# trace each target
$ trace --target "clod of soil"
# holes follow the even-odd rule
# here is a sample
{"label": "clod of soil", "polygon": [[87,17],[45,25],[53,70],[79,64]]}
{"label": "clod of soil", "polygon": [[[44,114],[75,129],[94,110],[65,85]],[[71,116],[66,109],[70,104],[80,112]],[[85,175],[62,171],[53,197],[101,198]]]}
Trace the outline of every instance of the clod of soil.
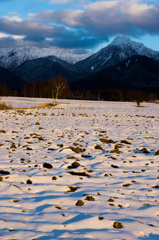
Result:
{"label": "clod of soil", "polygon": [[104,176],[107,177],[111,176],[113,175],[109,173],[105,173]]}
{"label": "clod of soil", "polygon": [[59,206],[56,206],[54,207],[60,210],[63,208]]}
{"label": "clod of soil", "polygon": [[119,154],[122,152],[118,149],[113,149],[115,150],[111,150],[110,153],[114,153]]}
{"label": "clod of soil", "polygon": [[50,163],[46,163],[46,161],[43,165],[44,168],[52,169],[53,167]]}
{"label": "clod of soil", "polygon": [[120,144],[116,144],[114,147],[114,149],[122,148],[122,145]]}
{"label": "clod of soil", "polygon": [[114,199],[113,198],[109,198],[108,201],[110,202],[114,202]]}
{"label": "clod of soil", "polygon": [[85,203],[81,200],[79,200],[74,204],[77,206],[83,206],[84,204]]}
{"label": "clod of soil", "polygon": [[76,161],[74,162],[69,166],[66,168],[70,169],[79,167],[81,165]]}
{"label": "clod of soil", "polygon": [[11,148],[16,148],[16,146],[13,142],[10,147]]}
{"label": "clod of soil", "polygon": [[94,148],[99,150],[104,151],[104,150],[100,145],[96,145]]}
{"label": "clod of soil", "polygon": [[125,187],[128,187],[132,184],[128,183],[126,183],[121,186]]}
{"label": "clod of soil", "polygon": [[104,143],[109,144],[109,143],[113,143],[115,142],[111,139],[100,138],[99,140]]}
{"label": "clod of soil", "polygon": [[77,158],[73,156],[68,156],[67,159],[76,159],[77,161]]}
{"label": "clod of soil", "polygon": [[44,141],[46,140],[41,136],[37,138],[39,139],[37,140]]}
{"label": "clod of soil", "polygon": [[4,130],[0,130],[0,133],[6,133],[6,131]]}
{"label": "clod of soil", "polygon": [[122,205],[120,204],[116,205],[121,208],[122,208]]}
{"label": "clod of soil", "polygon": [[10,173],[10,172],[4,170],[0,170],[0,174],[7,175],[11,174]]}
{"label": "clod of soil", "polygon": [[85,149],[84,148],[76,147],[69,147],[70,149],[76,153],[81,153],[85,151]]}
{"label": "clod of soil", "polygon": [[92,156],[88,154],[82,154],[81,157],[84,158],[92,158]]}
{"label": "clod of soil", "polygon": [[111,164],[111,167],[115,168],[119,168],[117,165]]}
{"label": "clod of soil", "polygon": [[155,185],[153,186],[151,187],[153,188],[159,188],[159,185]]}
{"label": "clod of soil", "polygon": [[57,144],[57,146],[59,146],[61,148],[65,145],[61,144]]}
{"label": "clod of soil", "polygon": [[95,199],[92,195],[87,195],[85,198],[85,200],[92,201],[96,200]]}
{"label": "clod of soil", "polygon": [[80,188],[76,186],[68,186],[69,188],[68,192],[74,192],[78,190]]}
{"label": "clod of soil", "polygon": [[134,171],[136,170],[132,171],[132,173],[140,173],[140,171]]}
{"label": "clod of soil", "polygon": [[34,150],[32,148],[28,147],[25,149],[31,151],[29,150]]}
{"label": "clod of soil", "polygon": [[53,175],[52,180],[57,180],[57,178],[58,177],[54,176]]}
{"label": "clod of soil", "polygon": [[56,150],[53,148],[48,148],[47,150],[52,151]]}
{"label": "clod of soil", "polygon": [[26,182],[28,184],[32,184],[32,182],[29,178]]}
{"label": "clod of soil", "polygon": [[19,202],[21,200],[17,199],[14,199],[13,202]]}
{"label": "clod of soil", "polygon": [[151,204],[149,203],[144,203],[141,205],[145,206],[149,206]]}
{"label": "clod of soil", "polygon": [[67,172],[70,173],[72,175],[83,176],[90,177],[92,176],[84,172],[79,172],[69,171],[71,172]]}
{"label": "clod of soil", "polygon": [[114,222],[113,225],[113,227],[119,229],[123,228],[123,225],[119,222]]}
{"label": "clod of soil", "polygon": [[146,149],[148,148],[143,147],[145,148],[140,149],[140,152],[145,153],[149,153],[151,152]]}
{"label": "clod of soil", "polygon": [[159,149],[158,149],[154,155],[159,155]]}
{"label": "clod of soil", "polygon": [[128,145],[132,144],[126,140],[121,140],[120,142],[124,144],[130,144]]}
{"label": "clod of soil", "polygon": [[105,217],[98,216],[99,221],[100,220],[103,220],[104,218]]}

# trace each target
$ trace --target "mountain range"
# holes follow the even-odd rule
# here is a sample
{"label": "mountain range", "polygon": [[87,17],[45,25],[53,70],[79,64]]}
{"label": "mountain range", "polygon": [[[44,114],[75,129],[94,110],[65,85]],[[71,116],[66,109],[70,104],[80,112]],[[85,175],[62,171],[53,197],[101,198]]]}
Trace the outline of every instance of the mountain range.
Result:
{"label": "mountain range", "polygon": [[0,49],[0,82],[4,81],[12,88],[18,88],[17,85],[20,87],[24,82],[36,82],[40,80],[46,81],[50,79],[51,77],[60,75],[67,79],[73,89],[93,89],[122,88],[147,89],[159,88],[159,52],[148,48],[141,43],[135,42],[129,38],[124,36],[118,36],[106,47],[94,54],[74,54],[72,50],[68,51],[54,48],[42,49],[35,47],[30,47],[10,49]]}

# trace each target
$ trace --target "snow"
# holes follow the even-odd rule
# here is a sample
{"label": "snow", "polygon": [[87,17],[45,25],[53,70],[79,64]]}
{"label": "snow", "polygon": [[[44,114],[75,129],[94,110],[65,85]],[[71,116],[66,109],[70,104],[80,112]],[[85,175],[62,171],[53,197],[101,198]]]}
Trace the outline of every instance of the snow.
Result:
{"label": "snow", "polygon": [[[0,165],[0,170],[9,171],[9,175],[0,174],[1,179],[0,184],[0,233],[1,239],[51,239],[89,239],[98,240],[127,239],[131,240],[138,239],[148,239],[155,240],[159,239],[159,226],[158,222],[159,214],[158,203],[159,199],[158,188],[159,184],[158,163],[158,155],[154,155],[159,147],[158,143],[159,139],[159,105],[154,103],[142,103],[140,107],[136,107],[136,103],[124,102],[116,102],[59,100],[59,105],[50,109],[25,109],[24,107],[31,107],[45,102],[50,103],[52,99],[16,98],[3,96],[2,100],[15,107],[23,107],[24,109],[0,111],[0,150],[1,154]],[[85,176],[71,175],[70,171],[88,173],[90,177]],[[76,160],[81,165],[75,169],[67,168]],[[114,229],[113,224],[116,220],[124,226],[120,229]],[[85,149],[85,152],[74,152],[71,147]],[[53,168],[49,169],[42,166],[46,162],[52,164]],[[79,207],[74,204],[81,199],[85,204]],[[94,201],[86,200],[87,195],[94,196]],[[77,187],[76,191],[70,191],[70,186]],[[32,180],[32,184],[27,184],[28,179]],[[110,139],[114,140],[107,143],[103,142]],[[143,148],[147,149],[148,153],[144,152]],[[16,146],[11,148],[12,143]],[[52,180],[53,176],[58,179]]]}
{"label": "snow", "polygon": [[[133,41],[128,37],[124,36],[117,36],[111,43],[109,46],[119,46],[123,48],[123,50],[126,49],[131,48],[131,50],[135,51],[140,55],[149,57],[159,62],[159,52],[148,48],[142,43],[137,42]],[[124,59],[124,56],[123,57]]]}
{"label": "snow", "polygon": [[126,64],[126,67],[128,67],[131,61],[132,60],[128,60],[125,64]]}
{"label": "snow", "polygon": [[94,66],[92,66],[91,69],[92,72],[94,70]]}
{"label": "snow", "polygon": [[125,36],[118,36],[112,41],[111,45],[122,45],[127,44],[125,45],[129,44],[132,44],[132,42],[130,38]]}
{"label": "snow", "polygon": [[127,46],[125,47],[129,46],[129,47],[131,46],[132,48],[137,50],[138,52],[142,53],[144,52],[145,54],[145,49],[147,49],[144,45],[144,44],[138,42],[132,41],[129,37],[123,36],[117,36],[112,42],[110,45],[123,46],[123,47]]}
{"label": "snow", "polygon": [[105,62],[109,61],[112,57],[112,54],[110,54],[106,59],[105,57]]}
{"label": "snow", "polygon": [[73,64],[86,58],[90,56],[90,54],[75,54],[72,49],[64,49],[53,47],[48,48],[28,47],[21,47],[19,48],[8,48],[10,49],[4,48],[0,48],[0,52],[1,66],[7,68],[8,68],[13,64],[17,66],[23,63],[24,61],[29,60],[37,59],[39,58],[51,56],[55,56],[71,64]]}

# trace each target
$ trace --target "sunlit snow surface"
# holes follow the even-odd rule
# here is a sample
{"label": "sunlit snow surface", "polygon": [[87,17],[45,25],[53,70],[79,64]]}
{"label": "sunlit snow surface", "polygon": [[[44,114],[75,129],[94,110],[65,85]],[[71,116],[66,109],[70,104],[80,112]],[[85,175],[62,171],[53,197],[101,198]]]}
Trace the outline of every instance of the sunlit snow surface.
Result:
{"label": "sunlit snow surface", "polygon": [[[10,175],[1,174],[0,189],[0,239],[71,239],[115,240],[124,239],[159,239],[159,190],[156,186],[159,186],[159,155],[154,155],[159,148],[159,105],[154,103],[142,103],[140,107],[136,107],[136,103],[79,101],[59,100],[59,105],[50,109],[33,109],[0,111],[0,170],[9,171]],[[3,98],[5,102],[15,107],[29,107],[45,102],[51,102],[51,99]],[[85,172],[91,177],[71,175],[68,171]],[[112,228],[114,220],[122,223],[123,228],[119,229]],[[87,150],[81,153],[76,153],[68,147],[78,147]],[[67,169],[76,160],[81,165],[75,169]],[[54,168],[50,169],[42,167],[45,162],[52,164]],[[75,192],[69,192],[69,186],[79,186]],[[114,143],[104,143],[100,139],[112,139]],[[74,204],[81,199],[85,204],[79,207]],[[89,201],[85,199],[87,195],[93,196],[95,201]],[[103,150],[95,148],[98,144]],[[33,184],[26,183],[29,178]],[[143,147],[150,153],[144,153]],[[58,178],[52,181],[53,176]],[[127,187],[123,185],[127,183]]]}

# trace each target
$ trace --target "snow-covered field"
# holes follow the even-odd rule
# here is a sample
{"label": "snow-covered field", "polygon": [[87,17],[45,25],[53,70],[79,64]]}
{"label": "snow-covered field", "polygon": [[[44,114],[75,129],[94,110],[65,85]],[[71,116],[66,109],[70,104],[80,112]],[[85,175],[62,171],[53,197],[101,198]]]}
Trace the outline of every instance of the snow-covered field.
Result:
{"label": "snow-covered field", "polygon": [[[39,240],[56,239],[77,239],[110,240],[159,239],[159,128],[159,104],[151,103],[142,103],[140,107],[136,107],[136,103],[79,101],[59,100],[59,105],[50,109],[23,109],[0,111],[0,239],[18,239],[22,240],[35,239]],[[15,107],[27,107],[34,106],[43,102],[51,102],[51,99],[39,99],[11,98],[7,97],[2,99]]]}

